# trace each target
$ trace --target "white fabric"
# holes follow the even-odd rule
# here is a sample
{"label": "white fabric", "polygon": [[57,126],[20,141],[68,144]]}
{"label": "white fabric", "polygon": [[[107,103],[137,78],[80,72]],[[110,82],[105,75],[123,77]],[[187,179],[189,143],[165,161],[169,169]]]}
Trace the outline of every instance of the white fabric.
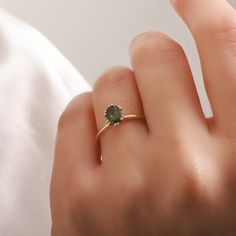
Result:
{"label": "white fabric", "polygon": [[75,69],[58,51],[54,46],[50,43],[39,33],[28,25],[11,16],[3,10],[0,10],[0,236],[45,236],[50,235],[50,225],[49,188],[53,158],[55,136],[57,124],[57,120],[67,104],[74,96],[83,92],[91,90],[90,86]]}

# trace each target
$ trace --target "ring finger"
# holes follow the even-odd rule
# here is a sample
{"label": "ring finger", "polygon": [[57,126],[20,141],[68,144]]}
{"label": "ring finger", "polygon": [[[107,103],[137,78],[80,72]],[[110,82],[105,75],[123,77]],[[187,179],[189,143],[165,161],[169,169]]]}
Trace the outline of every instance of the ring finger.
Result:
{"label": "ring finger", "polygon": [[[126,115],[129,114],[139,115],[143,116],[143,111],[142,104],[134,75],[130,69],[122,67],[117,67],[109,70],[104,73],[98,80],[94,85],[93,96],[93,100],[94,108],[98,130],[106,124],[106,119],[104,116],[104,110],[112,104],[122,106],[122,114]],[[147,138],[148,132],[147,127],[145,123],[139,120],[133,120],[124,122],[120,125],[106,129],[104,133],[100,136],[99,141],[101,145],[102,156],[103,160],[109,157],[109,160],[116,159],[115,155],[116,153],[121,154],[122,151],[127,152],[131,151],[137,148],[138,145],[143,143],[144,139]],[[121,156],[128,156],[126,155],[118,155]]]}

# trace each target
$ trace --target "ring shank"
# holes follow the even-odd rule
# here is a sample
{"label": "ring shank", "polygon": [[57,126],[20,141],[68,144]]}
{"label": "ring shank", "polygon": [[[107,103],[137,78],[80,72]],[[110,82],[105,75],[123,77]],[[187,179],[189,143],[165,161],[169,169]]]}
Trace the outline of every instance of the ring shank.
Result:
{"label": "ring shank", "polygon": [[[122,118],[122,122],[124,121],[137,119],[144,120],[145,122],[145,118],[144,116],[129,114],[131,115],[124,115],[123,120]],[[99,138],[105,131],[105,130],[111,126],[112,125],[108,123],[106,124],[102,127],[99,130],[96,136],[96,140],[98,144]]]}

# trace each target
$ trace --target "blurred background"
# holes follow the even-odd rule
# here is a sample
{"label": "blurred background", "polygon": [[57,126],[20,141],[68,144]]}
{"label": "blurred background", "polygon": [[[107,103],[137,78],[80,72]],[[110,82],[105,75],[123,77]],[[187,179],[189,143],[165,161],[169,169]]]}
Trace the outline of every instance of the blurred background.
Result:
{"label": "blurred background", "polygon": [[[210,115],[209,107],[202,83],[201,72],[196,50],[194,42],[186,27],[173,10],[168,0],[92,0],[0,0],[1,6],[13,14],[34,26],[51,40],[74,65],[78,69],[88,82],[92,85],[101,73],[109,67],[116,65],[123,65],[130,66],[128,50],[130,42],[135,35],[141,32],[151,30],[158,30],[166,33],[182,44],[189,58],[195,78],[198,91],[200,95],[205,114]],[[236,0],[230,0],[231,4],[236,8]]]}

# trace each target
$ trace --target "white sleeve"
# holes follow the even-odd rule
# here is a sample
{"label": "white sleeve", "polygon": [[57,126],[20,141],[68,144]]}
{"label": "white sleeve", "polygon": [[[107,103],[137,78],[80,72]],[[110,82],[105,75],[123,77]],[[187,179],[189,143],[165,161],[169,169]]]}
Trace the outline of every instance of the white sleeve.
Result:
{"label": "white sleeve", "polygon": [[53,158],[55,136],[58,118],[69,101],[76,95],[86,91],[90,91],[91,88],[78,72],[48,40],[38,32],[28,25],[11,16],[3,10],[0,10],[0,235],[5,236],[42,236],[50,235],[50,230],[51,222],[50,217],[49,194],[49,188]]}

